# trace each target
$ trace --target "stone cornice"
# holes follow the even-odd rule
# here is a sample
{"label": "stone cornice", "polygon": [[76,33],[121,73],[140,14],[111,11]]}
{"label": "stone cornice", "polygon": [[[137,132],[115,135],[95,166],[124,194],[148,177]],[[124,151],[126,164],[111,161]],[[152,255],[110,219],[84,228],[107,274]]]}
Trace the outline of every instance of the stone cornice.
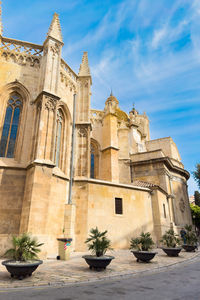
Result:
{"label": "stone cornice", "polygon": [[50,168],[54,168],[55,167],[55,163],[51,162],[53,161],[42,159],[37,159],[33,161],[32,161],[28,164],[27,169],[31,168],[38,165],[39,166],[45,166]]}
{"label": "stone cornice", "polygon": [[34,101],[31,102],[31,104],[33,104],[37,102],[39,100],[40,100],[43,95],[54,98],[54,99],[58,101],[59,99],[60,101],[60,97],[56,95],[46,91],[43,91],[39,93],[39,94]]}
{"label": "stone cornice", "polygon": [[104,151],[112,149],[115,150],[119,151],[119,148],[114,146],[109,146],[101,150],[101,152],[105,152]]}
{"label": "stone cornice", "polygon": [[188,180],[190,177],[190,176],[189,172],[184,169],[181,168],[174,165],[173,164],[170,159],[169,157],[160,157],[162,158],[149,159],[141,161],[135,162],[131,162],[130,164],[134,166],[149,164],[162,163],[164,163],[167,167],[168,169],[177,173],[178,173],[183,176]]}
{"label": "stone cornice", "polygon": [[74,180],[75,184],[77,182],[89,183],[93,184],[104,185],[116,187],[130,189],[135,190],[139,190],[151,193],[151,189],[142,187],[140,187],[132,185],[124,184],[120,183],[116,183],[102,180],[97,179],[83,178],[75,178]]}
{"label": "stone cornice", "polygon": [[80,128],[81,127],[89,127],[90,130],[92,130],[92,126],[90,122],[76,122],[75,125],[76,129]]}
{"label": "stone cornice", "polygon": [[60,170],[59,168],[55,167],[53,170],[52,175],[58,178],[60,178],[64,180],[69,181],[69,177]]}

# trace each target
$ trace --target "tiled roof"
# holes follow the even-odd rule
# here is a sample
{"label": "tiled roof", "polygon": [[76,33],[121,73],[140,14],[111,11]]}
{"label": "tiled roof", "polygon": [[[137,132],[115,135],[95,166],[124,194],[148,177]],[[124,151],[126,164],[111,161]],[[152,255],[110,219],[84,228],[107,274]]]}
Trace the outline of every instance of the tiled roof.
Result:
{"label": "tiled roof", "polygon": [[154,184],[153,183],[141,181],[136,181],[138,180],[132,182],[134,183],[131,183],[135,186],[144,187],[146,188],[157,187],[159,186]]}

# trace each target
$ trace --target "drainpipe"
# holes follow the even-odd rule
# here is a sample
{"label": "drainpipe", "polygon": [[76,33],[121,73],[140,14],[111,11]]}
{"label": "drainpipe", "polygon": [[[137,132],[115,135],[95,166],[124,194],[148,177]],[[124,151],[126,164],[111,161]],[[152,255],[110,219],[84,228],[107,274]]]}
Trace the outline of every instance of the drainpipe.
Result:
{"label": "drainpipe", "polygon": [[71,151],[70,168],[70,176],[69,187],[68,204],[72,204],[72,190],[74,170],[73,171],[74,165],[73,167],[74,161],[74,155],[75,139],[75,126],[76,110],[76,94],[74,94],[73,97],[73,115],[72,132],[72,142]]}

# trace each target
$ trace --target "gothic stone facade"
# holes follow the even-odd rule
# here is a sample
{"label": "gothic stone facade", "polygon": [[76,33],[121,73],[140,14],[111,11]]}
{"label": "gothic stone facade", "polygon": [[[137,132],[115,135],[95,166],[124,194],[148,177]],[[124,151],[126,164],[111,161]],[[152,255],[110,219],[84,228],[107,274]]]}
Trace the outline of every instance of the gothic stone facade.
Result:
{"label": "gothic stone facade", "polygon": [[[4,37],[0,33],[0,185],[0,255],[9,247],[11,235],[29,232],[38,237],[44,244],[42,252],[43,257],[55,257],[57,253],[57,238],[65,236],[73,238],[72,249],[79,251],[85,250],[84,242],[91,228],[98,226],[101,231],[107,229],[114,248],[127,248],[131,237],[143,231],[151,232],[157,244],[164,231],[172,226],[177,231],[186,223],[192,223],[188,201],[187,186],[188,172],[184,170],[179,153],[171,137],[151,140],[149,136],[149,121],[145,114],[141,115],[134,109],[128,114],[120,110],[118,100],[112,95],[106,100],[104,110],[94,110],[90,108],[91,87],[92,81],[86,52],[84,52],[78,76],[61,57],[63,43],[58,15],[55,13],[43,46]],[[75,127],[74,136],[75,140],[73,169],[72,173],[70,166],[72,151],[73,105],[76,93]],[[73,180],[71,201],[69,201],[69,189],[72,176]]]}

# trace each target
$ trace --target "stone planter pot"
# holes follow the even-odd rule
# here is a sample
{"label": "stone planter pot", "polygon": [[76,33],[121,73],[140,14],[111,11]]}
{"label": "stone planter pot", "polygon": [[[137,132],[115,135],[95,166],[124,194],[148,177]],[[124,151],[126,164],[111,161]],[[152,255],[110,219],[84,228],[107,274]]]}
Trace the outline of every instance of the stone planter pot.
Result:
{"label": "stone planter pot", "polygon": [[39,265],[43,263],[43,261],[39,260],[34,260],[31,262],[20,262],[13,260],[7,260],[2,262],[2,266],[3,264],[11,275],[11,277],[15,277],[20,280],[21,280],[27,276],[31,276],[34,271],[36,270]]}
{"label": "stone planter pot", "polygon": [[92,269],[100,271],[104,269],[106,269],[106,268],[114,258],[113,256],[106,256],[106,255],[98,257],[96,256],[89,255],[85,255],[81,257],[84,258],[86,262],[89,266],[90,269]]}
{"label": "stone planter pot", "polygon": [[194,245],[188,245],[184,244],[183,246],[182,244],[182,248],[187,252],[195,252],[196,246]]}
{"label": "stone planter pot", "polygon": [[148,262],[154,258],[157,253],[157,252],[141,251],[131,251],[136,258],[137,258],[137,262],[141,261],[144,262]]}
{"label": "stone planter pot", "polygon": [[168,256],[173,257],[177,257],[182,249],[183,248],[167,248],[163,247],[162,249]]}

